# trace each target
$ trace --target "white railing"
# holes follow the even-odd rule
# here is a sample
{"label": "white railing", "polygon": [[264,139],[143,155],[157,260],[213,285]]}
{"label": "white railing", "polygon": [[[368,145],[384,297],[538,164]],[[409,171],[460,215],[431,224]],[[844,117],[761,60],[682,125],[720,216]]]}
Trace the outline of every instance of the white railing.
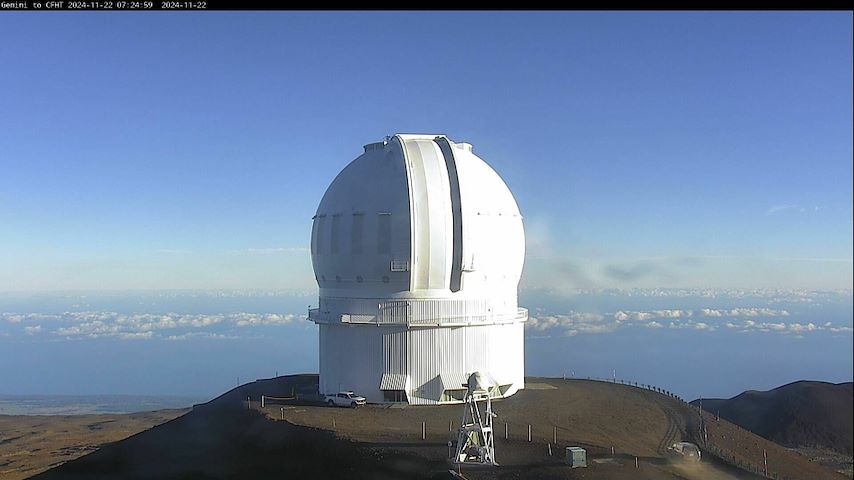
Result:
{"label": "white railing", "polygon": [[517,308],[515,312],[468,314],[432,314],[428,311],[421,311],[396,304],[393,308],[381,308],[378,315],[365,314],[322,312],[318,309],[309,309],[309,319],[317,323],[337,323],[387,325],[405,325],[413,327],[424,326],[455,326],[511,323],[527,320],[528,313],[527,309]]}

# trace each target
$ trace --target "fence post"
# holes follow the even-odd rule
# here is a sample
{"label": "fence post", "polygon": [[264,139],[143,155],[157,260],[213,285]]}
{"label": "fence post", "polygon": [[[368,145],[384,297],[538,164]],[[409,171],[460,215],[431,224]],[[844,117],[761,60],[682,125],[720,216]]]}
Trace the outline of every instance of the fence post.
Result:
{"label": "fence post", "polygon": [[426,424],[423,420],[422,422],[422,440],[425,440],[426,438]]}
{"label": "fence post", "polygon": [[556,446],[557,445],[556,434],[556,426],[554,426],[553,429],[553,444],[554,442]]}
{"label": "fence post", "polygon": [[531,434],[531,426],[532,425],[528,424],[528,442],[531,442],[532,439]]}
{"label": "fence post", "polygon": [[261,400],[261,407],[262,409],[265,408],[265,397],[262,393]]}
{"label": "fence post", "polygon": [[506,441],[508,438],[508,425],[505,421],[504,428],[504,437]]}
{"label": "fence post", "polygon": [[767,478],[768,475],[768,470],[767,453],[766,449],[763,449],[763,455],[764,469],[764,473]]}
{"label": "fence post", "polygon": [[281,407],[281,419],[284,420],[284,409],[285,408]]}
{"label": "fence post", "polygon": [[247,399],[248,409],[252,410],[251,409],[251,397],[248,396]]}

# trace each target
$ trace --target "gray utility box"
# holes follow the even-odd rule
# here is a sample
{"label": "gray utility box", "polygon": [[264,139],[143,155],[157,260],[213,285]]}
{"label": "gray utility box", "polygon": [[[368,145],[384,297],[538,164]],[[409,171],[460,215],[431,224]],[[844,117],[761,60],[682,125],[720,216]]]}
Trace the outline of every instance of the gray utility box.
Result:
{"label": "gray utility box", "polygon": [[566,447],[566,464],[574,468],[583,467],[587,467],[587,454],[585,449],[580,447]]}

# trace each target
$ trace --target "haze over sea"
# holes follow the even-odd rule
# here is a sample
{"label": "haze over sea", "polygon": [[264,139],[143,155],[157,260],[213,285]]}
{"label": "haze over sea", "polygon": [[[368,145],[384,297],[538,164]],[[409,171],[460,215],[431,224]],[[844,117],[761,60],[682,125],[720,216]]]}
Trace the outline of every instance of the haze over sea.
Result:
{"label": "haze over sea", "polygon": [[94,414],[120,414],[167,409],[182,409],[208,400],[207,398],[166,395],[0,395],[0,415],[71,415]]}
{"label": "haze over sea", "polygon": [[[317,372],[318,327],[305,319],[308,306],[316,303],[316,293],[308,291],[235,290],[231,291],[192,291],[0,294],[0,365],[4,365],[0,395],[130,395],[120,399],[90,398],[43,399],[32,404],[29,413],[68,413],[77,404],[77,412],[144,410],[140,405],[185,406],[217,395],[238,384],[278,374]],[[801,378],[838,382],[852,379],[852,291],[663,289],[549,291],[541,289],[521,290],[520,303],[531,310],[526,332],[526,374],[530,376],[605,377],[654,384],[690,400],[699,397],[729,397],[747,389],[769,389]],[[23,412],[26,402],[0,397],[0,413]],[[181,399],[152,397],[193,397]]]}

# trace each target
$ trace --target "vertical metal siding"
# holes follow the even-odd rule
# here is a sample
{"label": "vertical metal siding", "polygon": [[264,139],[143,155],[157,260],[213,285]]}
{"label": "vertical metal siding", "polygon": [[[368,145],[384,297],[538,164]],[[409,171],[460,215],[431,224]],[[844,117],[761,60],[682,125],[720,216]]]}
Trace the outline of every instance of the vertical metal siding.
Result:
{"label": "vertical metal siding", "polygon": [[412,405],[438,404],[444,389],[439,374],[469,374],[475,371],[484,372],[503,385],[512,384],[506,395],[511,395],[524,386],[524,323],[456,327],[384,327],[361,325],[320,325],[320,385],[322,394],[350,389],[362,394],[371,402],[383,402],[383,395],[379,388],[383,373],[406,374],[410,379],[410,387],[407,393]]}
{"label": "vertical metal siding", "polygon": [[407,374],[409,369],[409,365],[407,353],[407,331],[403,329],[391,331],[387,329],[382,329],[382,345],[384,365],[384,373]]}
{"label": "vertical metal siding", "polygon": [[409,373],[413,391],[410,395],[410,404],[435,404],[439,402],[443,389],[439,373],[456,373],[469,374],[475,371],[485,372],[500,380],[501,384],[512,384],[513,388],[508,393],[514,392],[524,384],[523,323],[507,325],[492,325],[449,328],[430,328],[412,329],[408,331],[409,342],[407,355],[409,363]]}
{"label": "vertical metal siding", "polygon": [[368,327],[345,325],[321,325],[322,334],[321,366],[320,379],[321,393],[328,394],[343,390],[352,390],[363,395],[371,402],[382,402],[382,396],[379,387],[383,371],[382,340],[382,331],[376,327]]}

